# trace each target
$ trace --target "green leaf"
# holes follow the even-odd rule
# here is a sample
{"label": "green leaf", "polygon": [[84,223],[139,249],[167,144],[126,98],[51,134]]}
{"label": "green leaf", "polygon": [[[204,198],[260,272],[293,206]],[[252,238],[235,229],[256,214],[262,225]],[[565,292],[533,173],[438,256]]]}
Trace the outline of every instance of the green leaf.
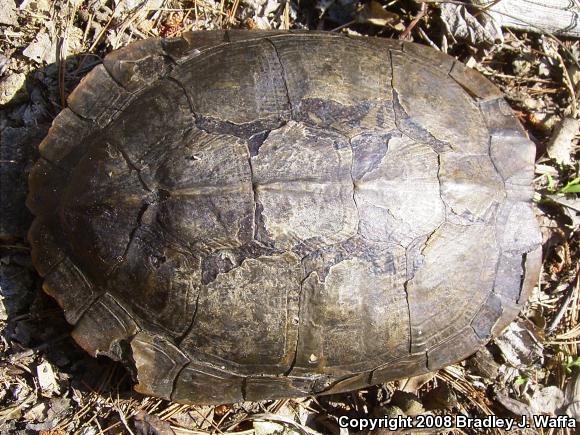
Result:
{"label": "green leaf", "polygon": [[554,190],[555,192],[555,183],[553,178],[550,174],[546,174],[546,175],[548,182],[548,190],[553,192]]}
{"label": "green leaf", "polygon": [[524,376],[518,376],[515,380],[514,382],[514,386],[518,387],[516,386],[522,385],[528,382],[528,378]]}
{"label": "green leaf", "polygon": [[580,193],[580,184],[574,184],[576,185],[566,186],[560,190],[560,192],[565,193]]}
{"label": "green leaf", "polygon": [[564,365],[567,374],[571,374],[574,368],[576,368],[580,369],[580,356],[574,359],[571,357],[569,357],[567,362]]}
{"label": "green leaf", "polygon": [[580,177],[578,177],[567,183],[568,184],[558,191],[561,193],[580,193]]}

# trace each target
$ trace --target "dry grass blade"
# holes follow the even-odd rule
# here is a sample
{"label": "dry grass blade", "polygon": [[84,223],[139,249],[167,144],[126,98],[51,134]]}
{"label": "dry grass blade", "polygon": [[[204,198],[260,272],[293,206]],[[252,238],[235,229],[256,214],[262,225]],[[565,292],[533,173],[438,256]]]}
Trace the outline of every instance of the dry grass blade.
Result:
{"label": "dry grass blade", "polygon": [[475,389],[467,379],[463,375],[462,371],[458,370],[456,366],[450,366],[438,372],[436,376],[449,384],[462,395],[477,409],[484,415],[494,415],[494,413],[488,406],[485,394]]}
{"label": "dry grass blade", "polygon": [[319,433],[306,426],[302,425],[299,423],[288,417],[270,413],[264,413],[253,415],[250,419],[253,421],[263,421],[279,423],[284,426],[299,430],[300,432],[304,434],[319,435]]}
{"label": "dry grass blade", "polygon": [[[575,298],[576,302],[578,299],[579,287],[580,281],[580,277],[577,273],[575,283],[576,284],[572,284],[569,289],[564,301],[561,305],[556,315],[550,324],[550,326],[546,329],[546,333],[549,334],[551,333],[559,326],[560,322],[567,312],[570,305]],[[559,334],[558,338],[562,337]]]}

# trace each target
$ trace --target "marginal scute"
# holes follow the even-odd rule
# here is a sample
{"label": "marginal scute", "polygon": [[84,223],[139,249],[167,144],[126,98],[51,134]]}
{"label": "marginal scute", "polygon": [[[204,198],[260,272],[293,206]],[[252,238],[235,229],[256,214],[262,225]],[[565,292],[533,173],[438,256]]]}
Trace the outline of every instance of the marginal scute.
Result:
{"label": "marginal scute", "polygon": [[272,132],[261,146],[257,155],[251,158],[254,186],[256,193],[256,200],[263,208],[262,215],[268,235],[275,240],[278,246],[289,248],[301,243],[314,247],[329,243],[335,243],[343,241],[356,234],[358,219],[356,205],[353,199],[353,184],[351,175],[352,151],[348,143],[342,136],[326,131],[312,128],[300,123],[289,122],[286,126]]}
{"label": "marginal scute", "polygon": [[68,108],[64,108],[53,121],[48,134],[44,140],[40,143],[39,148],[40,155],[47,160],[64,169],[72,169],[71,164],[76,163],[66,159],[65,158],[73,151],[83,147],[84,140],[92,133],[94,129],[91,123],[79,117]]}
{"label": "marginal scute", "polygon": [[289,369],[293,359],[298,330],[297,322],[301,272],[299,257],[290,253],[246,259],[240,266],[226,273],[217,275],[216,279],[203,288],[199,298],[196,317],[193,326],[181,342],[181,348],[190,352],[201,353],[213,364],[233,367],[241,373],[250,374],[258,372],[274,375],[285,373]]}
{"label": "marginal scute", "polygon": [[139,332],[130,342],[132,354],[132,358],[134,362],[138,384],[135,385],[135,390],[143,394],[153,395],[170,400],[173,391],[173,387],[175,380],[185,365],[189,362],[189,358],[174,345],[159,336],[153,336],[145,332]]}
{"label": "marginal scute", "polygon": [[[519,137],[523,139],[527,139],[527,135],[521,124],[519,122],[508,104],[504,98],[497,98],[487,101],[482,101],[478,103],[483,118],[488,128],[491,135],[500,138]],[[525,141],[529,144],[531,142]]]}
{"label": "marginal scute", "polygon": [[519,296],[516,302],[522,305],[527,301],[531,294],[533,288],[538,285],[538,277],[540,276],[542,265],[542,246],[538,245],[536,248],[526,253],[524,264],[524,275]]}
{"label": "marginal scute", "polygon": [[161,40],[164,51],[169,56],[178,64],[182,64],[192,57],[200,55],[203,51],[215,46],[226,43],[226,30],[210,31],[202,30],[204,31],[191,31],[185,32],[178,38],[167,38]]}
{"label": "marginal scute", "polygon": [[109,293],[105,293],[91,305],[89,309],[85,312],[75,326],[71,334],[77,343],[86,351],[93,356],[106,355],[118,361],[126,357],[121,346],[121,341],[127,340],[139,331],[139,327],[129,315]]}
{"label": "marginal scute", "polygon": [[103,61],[104,66],[114,80],[129,92],[134,92],[150,84],[169,71],[170,65],[165,55],[160,38],[152,38],[139,41],[114,51],[107,55]]}
{"label": "marginal scute", "polygon": [[403,51],[415,57],[418,57],[429,62],[429,64],[447,74],[450,72],[455,62],[454,58],[437,50],[434,50],[424,45],[408,42],[403,42]]}
{"label": "marginal scute", "polygon": [[314,380],[303,378],[299,378],[288,376],[280,377],[264,376],[258,377],[248,377],[246,382],[244,399],[250,401],[259,401],[264,397],[268,397],[272,399],[280,399],[288,397],[289,395],[298,396],[305,396],[311,394],[314,387]]}
{"label": "marginal scute", "polygon": [[511,201],[501,205],[497,221],[498,229],[498,240],[503,250],[518,253],[530,252],[538,247],[542,242],[542,238],[540,230],[537,224],[535,212],[532,207],[532,203],[529,200],[525,202],[521,201]]}
{"label": "marginal scute", "polygon": [[345,36],[356,41],[363,42],[369,46],[374,47],[381,51],[391,50],[395,50],[402,51],[403,49],[404,42],[401,40],[385,38],[378,38],[345,34],[334,33],[330,33],[330,35],[336,35]]}
{"label": "marginal scute", "polygon": [[211,366],[203,365],[192,362],[185,367],[180,371],[175,383],[175,388],[171,396],[171,400],[179,403],[191,403],[213,405],[238,402],[244,400],[243,393],[243,378]]}
{"label": "marginal scute", "polygon": [[278,35],[287,35],[288,31],[280,30],[282,31],[263,30],[257,29],[253,30],[241,29],[229,29],[225,31],[225,40],[228,42],[236,42],[266,38],[270,38],[274,37]]}
{"label": "marginal scute", "polygon": [[486,100],[490,100],[502,97],[503,95],[499,89],[490,81],[481,74],[459,62],[454,62],[453,66],[449,74],[454,80],[458,83],[470,94],[477,99]]}
{"label": "marginal scute", "polygon": [[[499,174],[505,181],[508,191],[517,186],[521,186],[531,188],[532,182],[534,175],[535,147],[531,141],[519,136],[515,136],[505,137],[495,135],[491,137],[490,150],[490,155]],[[527,198],[532,196],[528,194]]]}
{"label": "marginal scute", "polygon": [[503,252],[499,258],[494,285],[494,292],[501,298],[511,303],[515,303],[518,301],[521,289],[524,271],[523,267],[524,261],[523,254],[519,252]]}
{"label": "marginal scute", "polygon": [[99,126],[103,126],[109,123],[112,117],[121,110],[130,97],[130,93],[118,85],[113,79],[102,64],[92,69],[90,73],[85,76],[81,82],[69,96],[67,102],[70,109],[76,114],[83,118],[93,121]]}
{"label": "marginal scute", "polygon": [[43,289],[46,293],[55,298],[59,304],[63,309],[66,320],[71,324],[75,324],[101,293],[81,269],[66,255],[59,263],[55,265],[44,278]]}
{"label": "marginal scute", "polygon": [[377,384],[396,379],[408,377],[411,372],[415,376],[431,371],[427,367],[427,361],[425,352],[416,352],[396,359],[378,367],[372,372],[371,379],[371,384]]}
{"label": "marginal scute", "polygon": [[494,293],[490,293],[487,299],[471,322],[471,326],[480,340],[490,340],[494,326],[502,314],[502,302],[500,297]]}
{"label": "marginal scute", "polygon": [[496,337],[500,335],[509,324],[513,322],[522,308],[522,305],[516,304],[507,299],[500,296],[502,303],[502,313],[500,318],[498,318],[492,330],[492,336]]}
{"label": "marginal scute", "polygon": [[452,336],[430,348],[427,353],[427,364],[429,371],[434,371],[448,365],[450,361],[458,361],[463,359],[476,352],[484,343],[477,335],[471,326],[467,326],[462,329]]}
{"label": "marginal scute", "polygon": [[358,389],[366,387],[369,383],[371,372],[361,372],[347,377],[338,381],[333,384],[328,389],[324,390],[321,394],[335,394]]}

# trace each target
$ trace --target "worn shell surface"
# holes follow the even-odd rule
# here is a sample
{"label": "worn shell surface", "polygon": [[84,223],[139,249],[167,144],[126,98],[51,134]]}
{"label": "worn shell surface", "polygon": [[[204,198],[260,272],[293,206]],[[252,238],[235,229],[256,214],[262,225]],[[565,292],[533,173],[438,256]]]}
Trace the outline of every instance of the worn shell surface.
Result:
{"label": "worn shell surface", "polygon": [[36,217],[29,234],[34,262],[44,281],[44,289],[57,299],[74,328],[74,337],[91,355],[104,354],[134,365],[138,391],[182,402],[221,403],[344,391],[440,368],[470,355],[515,318],[537,276],[540,262],[540,235],[531,204],[534,148],[497,89],[482,76],[445,55],[419,45],[379,39],[358,39],[326,33],[264,33],[227,31],[191,33],[178,40],[144,40],[112,53],[79,84],[40,147],[42,157],[31,172],[28,205]]}

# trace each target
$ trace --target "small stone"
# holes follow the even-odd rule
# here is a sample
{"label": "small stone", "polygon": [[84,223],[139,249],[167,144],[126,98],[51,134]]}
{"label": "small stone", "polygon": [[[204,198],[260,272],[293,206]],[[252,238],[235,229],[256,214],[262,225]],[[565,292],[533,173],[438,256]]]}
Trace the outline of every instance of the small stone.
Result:
{"label": "small stone", "polygon": [[475,374],[484,378],[488,380],[492,380],[496,379],[499,373],[499,364],[495,362],[492,354],[487,349],[487,348],[483,348],[475,354],[466,361],[468,368]]}
{"label": "small stone", "polygon": [[8,71],[9,66],[10,62],[10,59],[6,56],[2,54],[0,54],[0,77],[4,76]]}
{"label": "small stone", "polygon": [[394,393],[390,404],[398,407],[408,416],[415,416],[424,413],[425,409],[422,404],[418,397],[414,394],[398,390],[394,392]]}
{"label": "small stone", "polygon": [[457,405],[458,401],[455,392],[451,389],[447,383],[442,383],[437,387],[430,391],[422,397],[425,408],[429,410],[436,410],[449,409]]}
{"label": "small stone", "polygon": [[279,423],[268,421],[256,420],[252,422],[255,435],[269,435],[273,434],[284,435],[298,435],[299,433],[290,429],[288,429],[283,425]]}
{"label": "small stone", "polygon": [[568,74],[574,86],[577,86],[580,82],[580,67],[575,63],[570,63],[570,64],[567,68]]}
{"label": "small stone", "polygon": [[16,5],[14,0],[0,0],[0,24],[10,26],[14,26],[18,25],[16,9]]}
{"label": "small stone", "polygon": [[19,7],[20,10],[27,10],[34,13],[40,14],[49,11],[51,6],[49,0],[24,0]]}
{"label": "small stone", "polygon": [[532,110],[537,109],[541,106],[541,102],[533,98],[529,97],[528,97],[524,99],[524,104],[528,109]]}
{"label": "small stone", "polygon": [[44,418],[38,423],[29,423],[25,426],[28,431],[43,432],[50,432],[71,413],[72,409],[70,399],[63,397],[55,397],[49,401],[47,405],[46,418]]}
{"label": "small stone", "polygon": [[540,62],[539,66],[538,67],[538,75],[544,77],[550,77],[550,65],[545,62]]}
{"label": "small stone", "polygon": [[163,0],[115,0],[115,12],[119,14],[131,12],[136,10],[140,8],[147,9],[157,9],[161,7],[163,3]]}
{"label": "small stone", "polygon": [[46,403],[41,402],[31,408],[24,414],[24,418],[28,421],[36,422],[40,421],[46,417],[46,410],[47,408]]}
{"label": "small stone", "polygon": [[521,57],[516,59],[512,60],[512,65],[513,71],[516,76],[524,76],[528,75],[531,71],[532,67],[532,63],[526,59]]}
{"label": "small stone", "polygon": [[14,103],[23,100],[26,96],[26,90],[24,85],[26,80],[26,75],[22,73],[14,73],[0,80],[0,106],[9,103]]}
{"label": "small stone", "polygon": [[54,371],[51,364],[47,361],[43,361],[37,368],[37,374],[38,382],[42,392],[46,397],[50,397],[59,391],[59,388]]}
{"label": "small stone", "polygon": [[544,414],[553,415],[564,405],[565,401],[564,393],[557,386],[549,386],[541,388],[539,386],[534,392],[530,400],[530,405],[534,414]]}
{"label": "small stone", "polygon": [[[35,38],[33,42],[27,46],[23,53],[27,57],[40,64],[51,64],[57,62],[58,42],[56,38],[52,37],[45,31],[41,31]],[[64,57],[81,52],[83,48],[82,45],[83,31],[78,27],[72,26],[66,36],[66,43],[60,47],[62,56]]]}
{"label": "small stone", "polygon": [[175,435],[175,432],[171,428],[169,422],[161,420],[158,416],[151,415],[140,409],[133,418],[132,422],[138,434],[147,434],[170,435]]}

